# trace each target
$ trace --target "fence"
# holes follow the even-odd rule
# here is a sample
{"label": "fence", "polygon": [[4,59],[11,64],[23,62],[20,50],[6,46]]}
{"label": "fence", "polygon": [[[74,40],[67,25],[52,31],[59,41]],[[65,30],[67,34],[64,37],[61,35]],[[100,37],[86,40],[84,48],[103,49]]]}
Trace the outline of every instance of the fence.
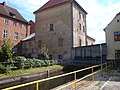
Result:
{"label": "fence", "polygon": [[[74,85],[74,89],[76,90],[76,83],[88,77],[92,76],[92,81],[94,81],[94,75],[103,70],[107,70],[106,71],[110,68],[114,68],[112,67],[115,66],[115,61],[111,61],[106,63],[101,64],[86,68],[79,70],[64,74],[52,77],[40,80],[31,82],[29,83],[22,84],[20,85],[7,88],[1,90],[8,90],[17,89],[18,88],[27,86],[35,84],[36,86],[36,90],[39,90],[39,83],[51,80],[56,79],[62,77],[69,76],[67,75],[72,75],[73,73],[74,77],[74,81],[68,84],[64,85],[64,86],[57,89],[57,90],[61,90],[68,86],[75,84]],[[91,68],[92,73],[83,77],[79,79],[77,79],[77,73],[80,72],[88,70],[90,70]],[[98,68],[97,67],[101,69],[99,71],[95,71],[94,73],[94,68]]]}

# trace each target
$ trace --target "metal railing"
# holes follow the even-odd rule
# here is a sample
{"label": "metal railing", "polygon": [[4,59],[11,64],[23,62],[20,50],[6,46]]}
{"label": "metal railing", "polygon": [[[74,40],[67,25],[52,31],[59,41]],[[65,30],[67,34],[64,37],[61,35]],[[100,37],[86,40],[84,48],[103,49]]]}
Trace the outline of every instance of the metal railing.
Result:
{"label": "metal railing", "polygon": [[[39,90],[39,83],[45,82],[48,81],[62,77],[64,77],[70,75],[74,75],[74,80],[72,82],[65,85],[61,87],[56,89],[57,90],[61,90],[68,86],[75,84],[74,85],[74,90],[76,90],[76,83],[82,80],[91,76],[92,76],[92,81],[94,81],[94,75],[101,71],[106,70],[107,72],[109,68],[113,68],[115,65],[115,61],[112,61],[105,63],[93,66],[79,70],[64,74],[52,77],[40,80],[27,83],[15,86],[11,87],[9,87],[1,90],[10,90],[19,88],[31,85],[35,84],[36,86],[36,90]],[[77,79],[77,73],[80,72],[88,70],[90,70],[90,68],[92,73],[83,77],[79,79]],[[94,68],[98,68],[97,67],[101,69],[99,70],[94,72]]]}

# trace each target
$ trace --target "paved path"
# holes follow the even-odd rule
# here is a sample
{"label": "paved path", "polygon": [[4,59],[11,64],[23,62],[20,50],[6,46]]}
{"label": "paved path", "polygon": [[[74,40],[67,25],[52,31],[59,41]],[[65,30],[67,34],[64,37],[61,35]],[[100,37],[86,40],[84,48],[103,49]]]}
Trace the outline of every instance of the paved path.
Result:
{"label": "paved path", "polygon": [[[107,74],[106,72],[102,72],[102,74],[100,73],[95,75],[95,81],[91,81],[91,77],[86,79],[86,80],[81,81],[77,83],[77,90],[120,90],[120,67],[114,70],[110,70]],[[74,85],[67,87],[61,90],[74,90]]]}

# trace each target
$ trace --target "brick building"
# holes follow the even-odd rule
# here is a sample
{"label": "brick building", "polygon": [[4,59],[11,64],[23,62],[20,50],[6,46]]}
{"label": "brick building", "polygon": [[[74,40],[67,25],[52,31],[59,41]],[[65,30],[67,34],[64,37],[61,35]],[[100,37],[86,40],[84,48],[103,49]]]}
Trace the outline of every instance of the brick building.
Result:
{"label": "brick building", "polygon": [[[36,55],[39,51],[43,45],[47,45],[46,46],[49,50],[50,57],[54,59],[69,59],[73,58],[72,55],[72,48],[75,47],[86,46],[87,44],[87,33],[86,22],[86,18],[87,12],[74,0],[49,0],[49,1],[36,11],[34,12],[35,14],[35,31],[36,35],[35,36],[35,40],[37,47]],[[93,42],[93,38],[92,41],[90,42]]]}
{"label": "brick building", "polygon": [[30,34],[35,33],[35,22],[31,20],[29,21],[30,27]]}
{"label": "brick building", "polygon": [[25,38],[25,37],[29,35],[30,31],[30,29],[28,23],[21,15],[17,10],[12,8],[8,6],[7,6],[5,2],[1,3],[0,4],[0,47],[2,46],[3,42],[3,38],[11,39],[13,41],[14,45],[14,53],[17,54],[21,54],[21,52],[22,52],[20,48],[21,48],[21,46],[20,41]]}

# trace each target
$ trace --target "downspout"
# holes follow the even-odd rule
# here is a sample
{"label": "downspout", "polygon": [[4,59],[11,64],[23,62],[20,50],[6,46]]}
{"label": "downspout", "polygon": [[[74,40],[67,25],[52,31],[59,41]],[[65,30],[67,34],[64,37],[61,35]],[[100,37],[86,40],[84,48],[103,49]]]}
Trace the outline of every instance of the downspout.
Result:
{"label": "downspout", "polygon": [[71,26],[71,59],[73,59],[73,0],[70,0],[70,14]]}

